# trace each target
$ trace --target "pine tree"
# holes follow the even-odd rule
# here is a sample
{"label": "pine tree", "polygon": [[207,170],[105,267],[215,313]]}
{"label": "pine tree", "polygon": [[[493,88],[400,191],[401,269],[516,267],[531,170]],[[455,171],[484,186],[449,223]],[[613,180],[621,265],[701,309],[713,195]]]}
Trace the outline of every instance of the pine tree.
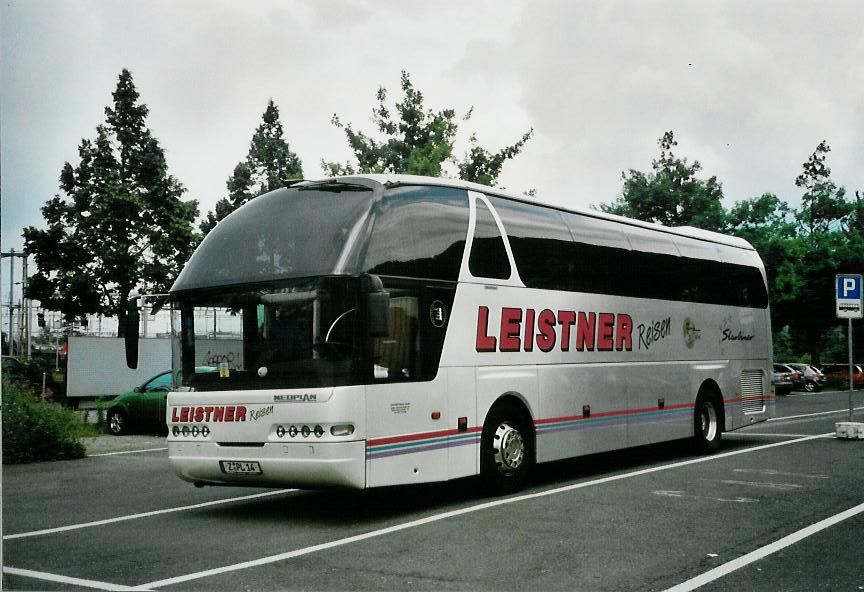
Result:
{"label": "pine tree", "polygon": [[151,293],[165,292],[189,256],[195,242],[192,224],[198,212],[196,201],[182,201],[185,188],[169,173],[163,149],[146,125],[148,107],[141,103],[130,72],[124,68],[113,94],[113,106],[105,108],[106,122],[98,127],[95,140],[83,139],[79,147],[79,163],[75,166],[66,162],[60,174],[60,194],[49,200],[42,209],[47,229],[24,228],[25,251],[35,256],[38,271],[29,279],[28,296],[41,301],[43,307],[61,312],[67,320],[86,314],[117,315],[121,336],[124,332],[127,296],[134,289]]}
{"label": "pine tree", "polygon": [[832,150],[824,139],[803,164],[803,172],[795,179],[796,186],[803,189],[802,206],[798,216],[799,222],[808,233],[823,232],[836,228],[845,221],[846,217],[853,213],[854,206],[845,199],[845,188],[837,186],[831,179],[831,170],[826,164],[827,153]]}
{"label": "pine tree", "polygon": [[213,212],[209,212],[200,225],[201,231],[206,235],[222,219],[245,203],[257,196],[282,187],[287,179],[298,179],[303,177],[302,164],[298,156],[291,149],[284,137],[284,131],[280,118],[278,108],[271,98],[262,117],[262,122],[257,128],[251,140],[246,159],[237,164],[226,184],[228,196],[217,201]]}

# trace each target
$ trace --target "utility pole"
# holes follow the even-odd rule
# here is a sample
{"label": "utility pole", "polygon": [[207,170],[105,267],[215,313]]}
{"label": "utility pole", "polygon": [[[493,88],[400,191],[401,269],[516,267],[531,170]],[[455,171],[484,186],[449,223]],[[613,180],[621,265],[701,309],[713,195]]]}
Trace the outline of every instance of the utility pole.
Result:
{"label": "utility pole", "polygon": [[[10,269],[9,292],[9,299],[8,303],[9,309],[9,327],[7,335],[9,342],[9,354],[14,356],[14,341],[13,330],[14,308],[14,258],[16,254],[13,248],[8,255],[10,258]],[[7,254],[0,254],[3,256],[7,256]]]}
{"label": "utility pole", "polygon": [[28,271],[28,258],[25,253],[22,264],[22,304],[24,307],[24,312],[26,336],[26,349],[28,361],[31,357],[32,353],[32,331],[31,327],[32,301],[26,297],[27,293]]}
{"label": "utility pole", "polygon": [[[10,249],[10,251],[0,253],[0,258],[10,258],[9,287],[9,329],[8,333],[9,345],[9,354],[13,356],[16,352],[19,357],[25,350],[29,358],[31,351],[30,316],[30,303],[26,297],[28,265],[27,254]],[[17,306],[14,302],[14,270],[16,257],[22,259],[22,298]],[[18,311],[17,349],[15,349],[16,338],[13,332],[16,307]],[[26,339],[26,351],[23,346]]]}
{"label": "utility pole", "polygon": [[[22,296],[21,303],[17,304],[18,312],[18,339],[17,354],[20,356],[23,350],[24,332],[25,304],[25,297],[27,282],[27,254],[23,252],[16,252],[13,248],[9,252],[0,252],[0,258],[10,258],[9,287],[9,299],[8,303],[9,311],[9,329],[8,333],[9,345],[9,354],[13,356],[16,352],[15,347],[15,335],[13,334],[16,305],[14,303],[14,277],[15,257],[22,258],[23,275],[22,286]],[[27,351],[28,357],[30,352],[29,341],[29,304],[26,308],[27,318],[26,322],[28,330],[27,337],[28,346]]]}

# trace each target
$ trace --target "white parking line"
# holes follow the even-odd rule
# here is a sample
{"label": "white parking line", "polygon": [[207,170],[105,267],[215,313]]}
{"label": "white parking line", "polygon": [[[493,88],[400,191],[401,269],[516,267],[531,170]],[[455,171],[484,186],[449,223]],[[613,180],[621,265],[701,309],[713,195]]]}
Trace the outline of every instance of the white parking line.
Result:
{"label": "white parking line", "polygon": [[208,502],[129,515],[95,521],[33,531],[2,536],[4,540],[8,540],[24,538],[56,533],[115,523],[130,520],[183,511],[218,505],[276,495],[297,490],[291,489],[272,491],[244,496],[217,500]]}
{"label": "white parking line", "polygon": [[706,500],[714,502],[731,503],[759,503],[758,499],[742,497],[726,498],[711,497],[699,495],[689,494],[685,491],[669,490],[659,490],[653,492],[654,495],[670,497],[696,499],[697,500]]}
{"label": "white parking line", "polygon": [[742,485],[750,487],[781,490],[785,491],[798,489],[802,489],[804,486],[799,484],[783,483],[746,481],[723,479],[700,479],[700,481],[709,482],[720,483],[728,485]]}
{"label": "white parking line", "polygon": [[755,550],[747,554],[670,588],[665,592],[689,592],[725,576],[730,573],[768,556],[808,537],[845,520],[864,512],[864,502],[854,507],[795,532],[768,545]]}
{"label": "white parking line", "polygon": [[106,453],[93,454],[85,456],[88,458],[109,456],[116,455],[129,454],[147,452],[167,450],[167,447],[160,447],[162,448],[143,449],[137,450],[121,451]]}
{"label": "white parking line", "polygon": [[298,557],[425,525],[454,517],[513,503],[535,499],[588,487],[612,482],[680,467],[727,458],[733,456],[823,438],[831,433],[772,443],[664,465],[561,487],[549,490],[492,501],[415,520],[369,532],[283,553],[234,564],[142,584],[138,589],[143,590],[178,584],[203,578],[265,565]]}
{"label": "white parking line", "polygon": [[729,436],[763,437],[770,438],[799,438],[808,436],[813,434],[800,434],[778,433],[760,433],[741,431],[733,432],[724,433],[723,436],[725,438]]}
{"label": "white parking line", "polygon": [[58,575],[42,572],[3,566],[4,573],[53,582],[78,586],[102,590],[116,590],[120,591],[139,590],[139,588],[104,582]]}
{"label": "white parking line", "polygon": [[[774,422],[792,419],[796,419],[810,417],[835,414],[848,413],[849,411],[848,407],[845,409],[830,411],[820,412],[805,414],[798,415],[770,418],[766,421],[770,422]],[[852,411],[856,411],[864,409],[864,407],[855,407]]]}
{"label": "white parking line", "polygon": [[830,475],[784,472],[774,469],[744,468],[735,468],[733,472],[754,474],[762,474],[772,476],[784,476],[800,478],[815,479],[830,479]]}
{"label": "white parking line", "polygon": [[[844,390],[820,391],[810,393],[794,391],[795,394],[786,395],[786,397],[800,397],[807,396],[830,395],[848,395],[848,388]],[[856,387],[855,392],[861,391],[862,389]]]}

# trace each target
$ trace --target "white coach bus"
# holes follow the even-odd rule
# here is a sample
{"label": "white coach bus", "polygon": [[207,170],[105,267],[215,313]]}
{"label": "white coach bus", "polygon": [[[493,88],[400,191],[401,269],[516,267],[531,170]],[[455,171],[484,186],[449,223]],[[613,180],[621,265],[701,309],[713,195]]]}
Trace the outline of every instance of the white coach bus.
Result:
{"label": "white coach bus", "polygon": [[[718,449],[722,433],[771,418],[774,408],[769,312],[764,267],[753,247],[740,239],[692,228],[669,228],[591,211],[571,211],[505,195],[496,189],[455,180],[394,175],[345,177],[315,182],[303,181],[256,198],[220,222],[198,248],[171,289],[174,368],[183,380],[167,397],[169,463],[181,478],[199,485],[223,485],[363,488],[446,480],[479,474],[492,491],[505,492],[520,488],[534,463],[677,439],[690,439],[706,453]],[[208,349],[222,339],[218,356]]]}

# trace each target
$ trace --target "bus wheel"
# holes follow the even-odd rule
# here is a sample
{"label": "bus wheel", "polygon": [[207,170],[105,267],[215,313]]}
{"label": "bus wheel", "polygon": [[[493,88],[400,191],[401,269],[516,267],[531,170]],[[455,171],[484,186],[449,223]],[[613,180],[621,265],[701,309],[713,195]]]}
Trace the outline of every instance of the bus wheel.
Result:
{"label": "bus wheel", "polygon": [[481,439],[481,477],[488,492],[497,496],[519,490],[525,483],[534,461],[533,440],[523,413],[511,404],[502,404],[493,408],[486,420]]}
{"label": "bus wheel", "polygon": [[717,405],[717,399],[712,394],[702,391],[697,398],[694,415],[694,441],[697,451],[701,453],[714,453],[719,449],[722,435],[721,412]]}

